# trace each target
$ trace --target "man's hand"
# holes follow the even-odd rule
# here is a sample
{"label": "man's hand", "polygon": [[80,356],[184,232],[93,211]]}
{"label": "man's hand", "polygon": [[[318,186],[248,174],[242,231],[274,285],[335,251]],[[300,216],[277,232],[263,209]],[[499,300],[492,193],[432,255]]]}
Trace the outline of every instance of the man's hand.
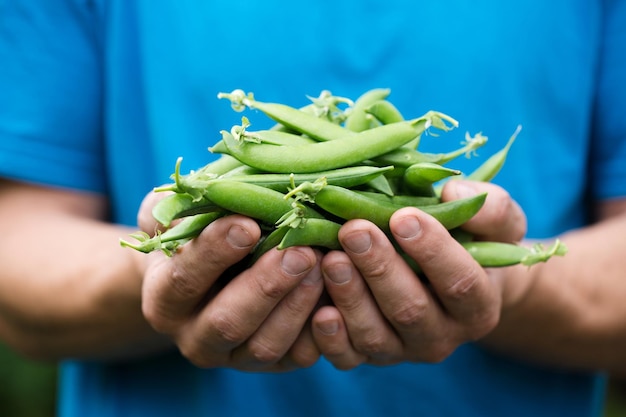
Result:
{"label": "man's hand", "polygon": [[[143,285],[142,309],[147,320],[157,331],[171,337],[183,355],[196,365],[202,367],[227,367],[253,371],[280,371],[309,366],[319,358],[319,353],[313,341],[308,321],[324,289],[320,271],[321,255],[310,248],[300,247],[281,251],[271,250],[250,267],[224,283],[224,275],[230,267],[243,260],[258,241],[261,231],[256,222],[243,216],[233,215],[214,221],[195,239],[182,247],[170,258],[159,252],[150,253]],[[139,225],[150,234],[156,226],[149,213],[156,199],[153,194],[145,200],[139,215]]]}
{"label": "man's hand", "polygon": [[[437,362],[446,358],[461,344],[479,339],[491,331],[498,324],[502,299],[502,283],[475,262],[469,254],[434,218],[415,208],[403,208],[393,215],[389,224],[395,241],[412,260],[417,263],[427,279],[422,282],[381,230],[366,220],[352,220],[342,227],[339,238],[345,250],[328,253],[321,263],[326,288],[334,303],[317,311],[313,319],[313,334],[321,353],[339,369],[350,369],[362,363],[391,364],[403,361],[424,362]],[[526,220],[523,212],[504,190],[492,184],[451,181],[444,189],[442,197],[446,201],[487,191],[488,195],[485,205],[464,227],[479,239],[516,242],[522,239],[526,231]]]}

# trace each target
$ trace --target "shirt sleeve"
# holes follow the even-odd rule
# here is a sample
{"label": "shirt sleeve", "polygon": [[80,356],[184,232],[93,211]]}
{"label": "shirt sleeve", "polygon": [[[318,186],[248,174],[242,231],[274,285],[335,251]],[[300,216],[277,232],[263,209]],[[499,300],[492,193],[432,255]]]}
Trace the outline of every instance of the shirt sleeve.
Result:
{"label": "shirt sleeve", "polygon": [[603,39],[601,46],[598,73],[598,85],[591,146],[590,167],[592,197],[596,199],[607,199],[621,197],[626,197],[626,27],[626,2],[621,0],[605,0],[604,5],[604,16]]}
{"label": "shirt sleeve", "polygon": [[92,2],[86,0],[14,1],[9,0],[1,2],[0,11],[0,140],[0,176],[31,182],[98,192],[105,191],[102,133],[100,49],[98,19],[98,11]]}

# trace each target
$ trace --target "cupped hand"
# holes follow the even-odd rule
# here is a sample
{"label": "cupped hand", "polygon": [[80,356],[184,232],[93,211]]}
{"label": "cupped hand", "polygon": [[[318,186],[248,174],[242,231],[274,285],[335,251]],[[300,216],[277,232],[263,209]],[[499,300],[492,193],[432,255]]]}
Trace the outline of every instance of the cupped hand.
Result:
{"label": "cupped hand", "polygon": [[[145,317],[155,330],[170,337],[184,356],[199,367],[228,367],[244,370],[274,372],[309,366],[319,358],[319,352],[313,342],[309,320],[323,290],[320,266],[322,256],[311,248],[301,247],[279,251],[275,249],[266,253],[252,266],[226,280],[229,271],[246,257],[260,238],[261,230],[255,221],[244,216],[232,215],[217,220],[209,225],[198,237],[182,247],[170,258],[159,252],[149,254],[145,272],[142,293],[142,309]],[[150,215],[150,209],[158,198],[152,195],[145,199],[139,214],[139,224],[145,232],[153,231],[156,226]]]}
{"label": "cupped hand", "polygon": [[[339,239],[345,251],[332,251],[323,258],[322,269],[326,288],[333,304],[319,308],[312,320],[313,336],[322,354],[339,369],[349,369],[364,363],[383,365],[407,361],[432,363],[442,361],[462,344],[480,339],[491,331],[499,321],[504,286],[499,273],[483,269],[437,220],[416,208],[402,208],[391,217],[390,226],[394,240],[408,257],[418,265],[426,279],[420,279],[383,232],[366,220],[354,220],[346,223],[340,231]],[[442,200],[448,200],[466,197],[487,191],[488,195],[484,207],[463,227],[479,239],[516,242],[526,234],[526,219],[524,213],[505,190],[493,184],[462,181],[452,181],[443,189]]]}

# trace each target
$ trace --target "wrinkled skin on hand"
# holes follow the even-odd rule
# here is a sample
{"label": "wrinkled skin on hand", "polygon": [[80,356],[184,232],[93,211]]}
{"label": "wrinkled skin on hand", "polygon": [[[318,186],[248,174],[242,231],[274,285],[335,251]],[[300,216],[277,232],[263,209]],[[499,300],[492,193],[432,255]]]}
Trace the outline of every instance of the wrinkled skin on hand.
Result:
{"label": "wrinkled skin on hand", "polygon": [[[370,222],[363,220],[353,220],[343,226],[339,235],[344,251],[334,251],[327,254],[322,261],[322,271],[326,289],[332,300],[332,304],[324,306],[315,313],[312,322],[313,335],[320,352],[339,369],[351,369],[363,363],[382,365],[398,363],[403,361],[432,363],[444,360],[461,344],[479,339],[489,333],[498,323],[505,294],[505,270],[487,270],[478,265],[436,220],[416,208],[403,208],[393,215],[390,225],[394,238],[401,247],[420,267],[427,278],[427,283],[419,279],[410,267],[404,262],[383,233]],[[462,181],[451,181],[443,189],[442,200],[451,200],[486,191],[488,195],[485,205],[476,216],[463,226],[478,239],[511,242],[521,241],[526,232],[526,218],[520,207],[512,200],[507,192],[493,184]]]}
{"label": "wrinkled skin on hand", "polygon": [[[142,309],[145,317],[155,330],[170,337],[184,356],[199,367],[226,367],[250,371],[267,371],[276,372],[312,365],[319,357],[319,352],[313,341],[309,319],[324,289],[321,274],[321,254],[308,247],[291,248],[283,251],[271,250],[258,260],[252,267],[237,274],[226,282],[219,279],[233,265],[245,258],[260,238],[261,232],[256,222],[243,216],[231,215],[213,222],[193,241],[183,246],[170,258],[159,252],[150,253],[146,263],[142,294]],[[146,197],[139,212],[139,226],[148,233],[153,233],[156,225],[150,213],[152,207],[161,196],[153,193]]]}

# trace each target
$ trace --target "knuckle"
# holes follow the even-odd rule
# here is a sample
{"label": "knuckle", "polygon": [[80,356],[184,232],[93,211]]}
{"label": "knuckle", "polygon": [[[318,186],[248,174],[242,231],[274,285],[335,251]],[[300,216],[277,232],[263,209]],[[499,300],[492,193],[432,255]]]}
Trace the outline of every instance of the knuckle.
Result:
{"label": "knuckle", "polygon": [[220,312],[213,312],[207,323],[207,331],[216,341],[220,345],[224,345],[228,347],[234,347],[243,343],[248,337],[240,326],[237,325],[233,319],[233,315],[226,311]]}
{"label": "knuckle", "polygon": [[285,288],[283,288],[282,282],[277,279],[266,279],[265,280],[263,276],[259,276],[257,280],[255,280],[260,294],[264,299],[275,301],[280,300],[285,294]]}
{"label": "knuckle", "polygon": [[425,299],[415,299],[406,301],[404,304],[398,306],[392,314],[390,319],[398,329],[410,329],[423,322],[426,317],[429,305]]}
{"label": "knuckle", "polygon": [[184,299],[193,299],[201,296],[204,289],[187,274],[185,270],[178,266],[173,268],[172,272],[168,277],[168,288],[169,288]]}
{"label": "knuckle", "polygon": [[452,284],[446,289],[446,296],[451,299],[456,301],[467,299],[480,292],[481,282],[477,274],[470,272],[466,272],[458,278],[453,280]]}
{"label": "knuckle", "polygon": [[367,277],[368,281],[375,282],[384,279],[388,275],[391,270],[391,260],[387,258],[380,259],[372,257],[360,268],[362,274]]}
{"label": "knuckle", "polygon": [[359,352],[367,356],[378,360],[387,357],[388,355],[387,351],[388,345],[386,338],[383,335],[377,334],[371,335],[363,340],[355,343],[355,349]]}
{"label": "knuckle", "polygon": [[273,364],[277,362],[282,358],[283,354],[277,347],[272,345],[268,343],[263,343],[259,341],[251,341],[248,345],[248,350],[251,357],[253,361],[259,364],[266,365]]}

